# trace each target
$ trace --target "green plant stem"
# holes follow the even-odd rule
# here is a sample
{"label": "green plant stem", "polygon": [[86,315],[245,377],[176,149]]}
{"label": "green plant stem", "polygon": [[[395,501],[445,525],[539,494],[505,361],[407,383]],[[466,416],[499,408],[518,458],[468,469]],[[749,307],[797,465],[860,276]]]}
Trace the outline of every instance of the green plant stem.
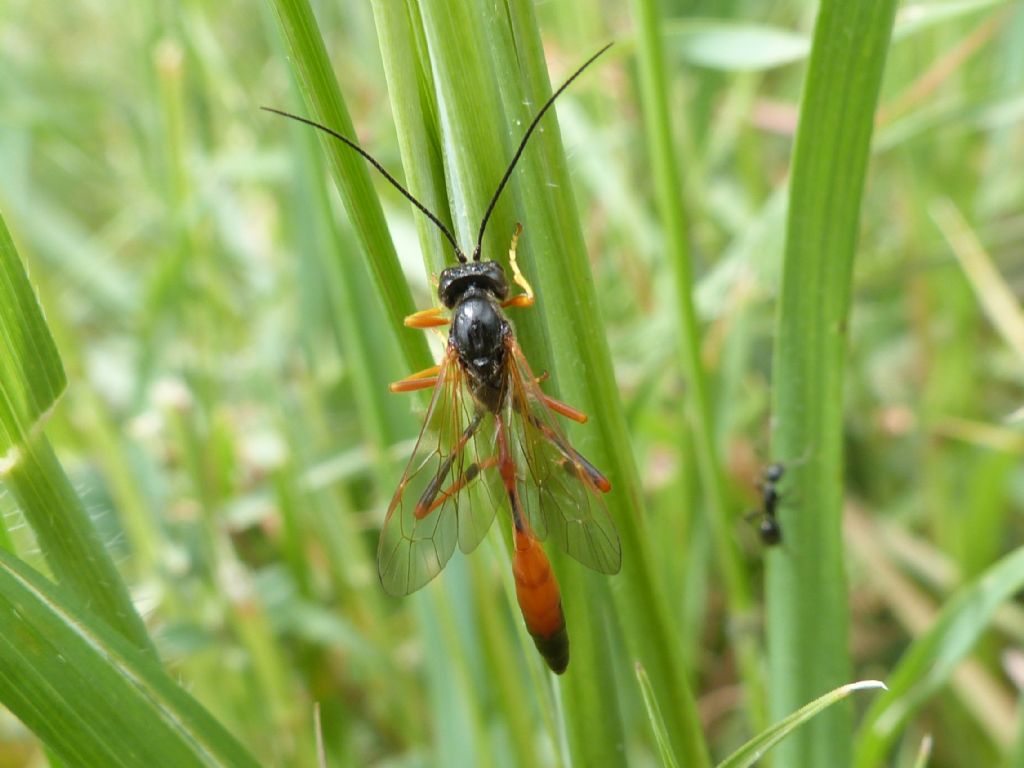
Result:
{"label": "green plant stem", "polygon": [[[658,7],[655,0],[632,0],[633,15],[638,25],[637,56],[640,74],[642,104],[657,202],[665,234],[667,256],[675,278],[681,362],[687,385],[688,418],[702,486],[707,498],[710,526],[732,620],[739,626],[746,624],[753,610],[750,592],[734,536],[722,471],[717,456],[714,425],[706,375],[701,359],[700,332],[694,304],[694,290],[684,206],[684,188],[679,171],[680,164],[674,145]],[[753,635],[737,633],[735,647],[746,690],[752,724],[758,730],[767,725],[762,677],[760,672],[757,647]]]}
{"label": "green plant stem", "polygon": [[[776,720],[849,679],[847,597],[841,533],[842,481],[841,447],[844,364],[854,252],[874,114],[894,17],[895,0],[859,4],[825,0],[819,11],[795,144],[773,384],[773,456],[791,463],[783,489],[785,499],[780,515],[786,543],[768,557],[768,619],[772,712]],[[848,765],[851,753],[851,712],[843,704],[826,712],[778,747],[782,765]]]}

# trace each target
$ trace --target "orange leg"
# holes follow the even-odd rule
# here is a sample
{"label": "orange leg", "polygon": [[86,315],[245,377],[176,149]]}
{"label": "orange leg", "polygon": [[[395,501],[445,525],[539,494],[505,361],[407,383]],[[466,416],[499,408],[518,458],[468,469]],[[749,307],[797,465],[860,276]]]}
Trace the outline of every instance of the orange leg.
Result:
{"label": "orange leg", "polygon": [[436,386],[438,380],[436,376],[432,378],[416,379],[409,379],[396,382],[389,385],[389,391],[393,393],[402,393],[422,390],[431,388]]}
{"label": "orange leg", "polygon": [[399,381],[389,385],[389,390],[394,393],[415,391],[432,387],[436,385],[440,368],[439,364],[415,373]]}
{"label": "orange leg", "polygon": [[519,294],[501,303],[501,308],[526,308],[531,307],[534,303],[534,296],[523,293],[525,294]]}
{"label": "orange leg", "polygon": [[444,309],[439,307],[435,307],[429,309],[418,311],[406,317],[403,322],[406,327],[422,329],[431,328],[449,324],[449,318],[440,316]]}
{"label": "orange leg", "polygon": [[541,396],[544,402],[547,407],[565,417],[582,424],[588,422],[588,416],[584,413],[575,409],[568,405],[546,395],[542,393]]}

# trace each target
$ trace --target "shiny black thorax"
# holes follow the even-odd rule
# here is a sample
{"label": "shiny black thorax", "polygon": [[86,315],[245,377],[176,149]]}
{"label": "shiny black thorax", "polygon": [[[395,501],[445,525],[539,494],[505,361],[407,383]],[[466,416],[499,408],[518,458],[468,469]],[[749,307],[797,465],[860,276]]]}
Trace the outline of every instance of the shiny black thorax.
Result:
{"label": "shiny black thorax", "polygon": [[440,276],[438,295],[443,305],[452,311],[450,326],[449,343],[454,346],[462,366],[468,377],[471,392],[477,402],[491,412],[497,412],[503,403],[505,392],[506,339],[512,332],[509,322],[503,315],[500,304],[508,295],[508,286],[503,269],[498,263],[492,261],[461,264],[444,270]]}

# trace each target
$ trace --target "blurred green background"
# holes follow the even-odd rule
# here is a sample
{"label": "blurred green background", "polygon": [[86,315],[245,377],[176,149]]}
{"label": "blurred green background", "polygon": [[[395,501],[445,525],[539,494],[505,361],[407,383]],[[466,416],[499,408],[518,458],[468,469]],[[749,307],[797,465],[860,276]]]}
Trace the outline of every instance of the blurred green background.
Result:
{"label": "blurred green background", "polygon": [[[169,672],[266,765],[315,765],[313,702],[319,702],[330,765],[566,765],[569,760],[561,690],[546,674],[514,607],[504,538],[494,531],[471,558],[456,555],[438,580],[404,601],[384,596],[375,577],[376,534],[418,427],[423,401],[385,394],[386,384],[407,374],[402,335],[382,306],[315,136],[257,108],[264,104],[302,112],[274,9],[270,4],[96,0],[64,5],[5,0],[0,7],[0,208],[35,285],[68,373],[69,386],[46,432],[122,573]],[[845,546],[854,678],[885,678],[957,590],[1021,543],[1024,484],[1020,422],[1024,322],[1017,299],[1024,287],[1024,14],[1020,2],[903,3],[885,73],[862,209],[845,386]],[[534,7],[553,84],[609,39],[618,45],[558,102],[558,119],[630,441],[642,486],[647,565],[669,607],[668,625],[712,755],[721,759],[759,729],[757,690],[732,652],[739,635],[763,652],[761,612],[732,616],[723,590],[683,409],[688,390],[679,366],[675,293],[654,201],[635,62],[634,20],[626,6],[594,0],[553,0]],[[773,456],[769,446],[771,357],[786,217],[786,182],[816,3],[674,0],[661,7],[674,138],[682,169],[704,363],[710,383],[715,446],[726,472],[730,521],[750,593],[761,606],[765,552],[745,511],[757,505],[760,470]],[[931,766],[1024,765],[1020,695],[1024,612],[1010,604],[997,612],[970,656],[925,697],[900,737],[892,764],[910,765],[925,733],[936,734]],[[316,4],[317,19],[361,144],[404,179],[373,8],[361,1]],[[613,604],[569,628],[571,637],[602,636],[601,678],[612,686],[621,746],[608,764],[657,765],[659,754],[628,650],[630,627]],[[416,306],[435,303],[411,206],[374,178]],[[44,752],[15,718],[1,714],[0,767],[45,764]],[[46,567],[11,495],[0,498],[14,551],[40,569]],[[575,440],[596,440],[593,424],[570,431]],[[661,705],[670,728],[680,713]],[[599,674],[571,665],[568,675]]]}

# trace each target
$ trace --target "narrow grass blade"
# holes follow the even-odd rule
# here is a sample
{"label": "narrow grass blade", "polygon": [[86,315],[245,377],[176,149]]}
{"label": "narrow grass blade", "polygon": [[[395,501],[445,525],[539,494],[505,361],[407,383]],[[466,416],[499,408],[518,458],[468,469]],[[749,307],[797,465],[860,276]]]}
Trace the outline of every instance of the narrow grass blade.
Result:
{"label": "narrow grass blade", "polygon": [[885,689],[885,684],[879,681],[867,680],[842,686],[826,694],[811,702],[756,736],[718,765],[718,768],[747,768],[756,764],[770,749],[820,713],[857,691],[877,689]]}
{"label": "narrow grass blade", "polygon": [[641,664],[637,663],[635,667],[635,671],[651,728],[654,734],[663,768],[678,768],[678,763],[672,750],[665,723],[646,672]]}
{"label": "narrow grass blade", "polygon": [[30,282],[4,221],[0,215],[0,471],[18,461],[12,450],[24,441],[47,411],[52,407],[66,386],[66,378],[61,360]]}
{"label": "narrow grass blade", "polygon": [[156,664],[92,614],[71,608],[69,596],[12,556],[0,550],[0,700],[69,765],[133,768],[142,765],[257,766],[257,762],[193,699],[170,680]]}
{"label": "narrow grass blade", "polygon": [[[391,319],[397,327],[403,317],[414,311],[411,293],[400,266],[378,197],[375,193],[366,161],[350,148],[328,136],[321,135],[322,143],[335,182],[362,247],[362,254],[352,254],[371,265],[377,290]],[[277,15],[310,117],[348,137],[356,139],[354,129],[329,61],[324,43],[308,0],[270,0]],[[406,357],[416,369],[428,368],[431,358],[423,334],[402,333],[398,338]]]}
{"label": "narrow grass blade", "polygon": [[[875,110],[895,12],[895,0],[859,4],[825,0],[820,7],[804,90],[792,166],[786,245],[774,360],[772,452],[776,460],[791,463],[783,489],[787,501],[779,512],[786,544],[769,555],[767,589],[771,711],[776,719],[849,678],[847,597],[841,531],[844,362],[854,254]],[[781,765],[848,765],[851,752],[851,711],[840,705],[798,732],[779,749]]]}
{"label": "narrow grass blade", "polygon": [[[730,615],[736,618],[748,616],[754,607],[733,531],[733,518],[727,507],[727,494],[717,448],[708,377],[701,355],[701,339],[695,304],[694,284],[684,200],[684,187],[680,172],[680,158],[674,143],[667,70],[662,44],[658,4],[653,0],[633,0],[633,14],[639,24],[637,53],[651,169],[658,207],[666,238],[666,253],[675,281],[676,314],[682,370],[687,382],[687,419],[692,437],[702,489],[705,495],[718,568],[723,579]],[[757,649],[751,636],[740,633],[736,639],[736,650],[752,721],[757,727],[765,724],[765,696]]]}
{"label": "narrow grass blade", "polygon": [[914,768],[926,768],[930,759],[933,747],[933,737],[929,734],[922,739],[917,756],[914,763]]}
{"label": "narrow grass blade", "polygon": [[1020,358],[1024,358],[1024,313],[1014,292],[993,263],[977,236],[954,203],[947,199],[941,199],[934,204],[931,211],[933,219],[952,249],[974,290],[980,305],[1004,340]]}
{"label": "narrow grass blade", "polygon": [[854,765],[863,768],[881,764],[889,747],[907,721],[927,699],[946,683],[958,664],[966,657],[988,626],[996,609],[1024,587],[1024,549],[1019,549],[1006,556],[961,590],[946,606],[933,626],[913,643],[887,681],[889,690],[869,709],[857,740]]}

